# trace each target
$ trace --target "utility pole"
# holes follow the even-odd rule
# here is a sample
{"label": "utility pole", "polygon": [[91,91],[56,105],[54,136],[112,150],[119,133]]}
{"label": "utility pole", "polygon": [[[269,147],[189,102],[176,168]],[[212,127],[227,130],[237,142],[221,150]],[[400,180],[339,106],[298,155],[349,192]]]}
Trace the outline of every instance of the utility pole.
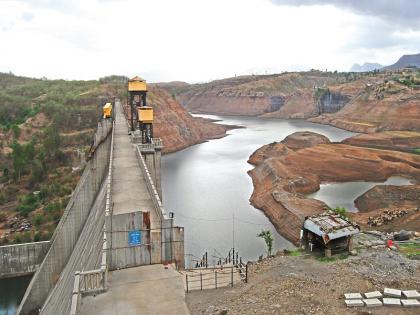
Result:
{"label": "utility pole", "polygon": [[233,254],[234,254],[235,248],[235,220],[234,211],[232,214],[232,236],[233,248],[232,246],[233,250]]}

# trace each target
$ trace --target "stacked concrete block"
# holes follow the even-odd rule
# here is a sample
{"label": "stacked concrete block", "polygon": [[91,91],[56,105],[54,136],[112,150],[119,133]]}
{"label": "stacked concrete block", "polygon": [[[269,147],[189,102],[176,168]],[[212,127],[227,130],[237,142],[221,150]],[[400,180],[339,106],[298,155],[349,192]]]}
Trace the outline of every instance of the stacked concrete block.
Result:
{"label": "stacked concrete block", "polygon": [[345,303],[347,307],[358,307],[362,306],[371,307],[377,307],[381,306],[392,307],[396,307],[400,306],[407,307],[420,307],[420,301],[418,300],[420,297],[420,293],[416,290],[406,290],[402,291],[397,289],[389,288],[384,288],[383,294],[379,291],[375,291],[367,292],[363,294],[365,298],[362,298],[362,293],[348,293],[344,294],[345,299]]}
{"label": "stacked concrete block", "polygon": [[378,291],[374,291],[365,293],[364,294],[367,299],[376,298],[382,298],[382,293]]}
{"label": "stacked concrete block", "polygon": [[345,303],[347,307],[355,307],[364,306],[364,302],[360,299],[352,299],[348,300],[345,300]]}
{"label": "stacked concrete block", "polygon": [[384,291],[384,296],[394,297],[399,298],[401,298],[401,290],[394,289],[390,288],[385,288]]}
{"label": "stacked concrete block", "polygon": [[377,298],[373,298],[371,299],[363,299],[364,304],[368,307],[376,307],[381,306],[383,305],[381,301]]}
{"label": "stacked concrete block", "polygon": [[344,294],[346,300],[358,299],[362,299],[363,298],[361,294],[359,293],[348,293]]}
{"label": "stacked concrete block", "polygon": [[420,302],[418,300],[414,299],[409,299],[405,300],[401,300],[402,305],[405,307],[420,307]]}
{"label": "stacked concrete block", "polygon": [[418,291],[414,290],[405,290],[407,291],[402,291],[403,297],[407,299],[420,299],[420,293]]}
{"label": "stacked concrete block", "polygon": [[401,300],[397,298],[383,298],[383,302],[384,306],[401,306]]}

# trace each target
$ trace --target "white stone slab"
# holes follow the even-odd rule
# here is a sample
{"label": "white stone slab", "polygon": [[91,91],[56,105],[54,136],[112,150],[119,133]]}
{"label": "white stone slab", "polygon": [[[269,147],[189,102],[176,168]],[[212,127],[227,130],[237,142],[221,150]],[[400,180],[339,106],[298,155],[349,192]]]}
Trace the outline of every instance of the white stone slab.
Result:
{"label": "white stone slab", "polygon": [[364,294],[367,299],[376,298],[382,298],[382,293],[378,291],[374,291],[365,293]]}
{"label": "white stone slab", "polygon": [[385,288],[384,291],[384,296],[397,297],[397,298],[401,297],[401,290],[394,289],[390,288]]}
{"label": "white stone slab", "polygon": [[383,298],[383,304],[386,306],[401,306],[401,300],[397,298]]}
{"label": "white stone slab", "polygon": [[382,306],[382,302],[379,299],[375,298],[373,299],[363,299],[363,301],[367,307],[373,307]]}
{"label": "white stone slab", "polygon": [[409,299],[405,300],[401,300],[402,305],[405,307],[420,307],[420,302],[418,300],[414,299]]}
{"label": "white stone slab", "polygon": [[364,306],[364,304],[362,300],[360,299],[352,299],[350,300],[345,300],[345,303],[347,307],[353,307]]}
{"label": "white stone slab", "polygon": [[359,293],[347,293],[345,294],[344,295],[346,300],[357,299],[362,299],[362,295]]}
{"label": "white stone slab", "polygon": [[420,299],[420,293],[418,291],[414,290],[404,290],[406,291],[402,291],[403,296],[407,299]]}

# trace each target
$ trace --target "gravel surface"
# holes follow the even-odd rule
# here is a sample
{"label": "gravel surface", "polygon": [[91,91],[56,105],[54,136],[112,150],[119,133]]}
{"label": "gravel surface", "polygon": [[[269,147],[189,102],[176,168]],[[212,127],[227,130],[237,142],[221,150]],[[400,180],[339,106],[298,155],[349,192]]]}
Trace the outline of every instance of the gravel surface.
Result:
{"label": "gravel surface", "polygon": [[407,259],[399,254],[385,249],[362,250],[357,256],[350,256],[344,259],[337,258],[334,262],[323,262],[310,255],[303,255],[295,257],[280,255],[256,263],[252,263],[249,267],[249,282],[232,288],[202,291],[198,291],[187,294],[187,303],[192,314],[329,314],[333,315],[342,314],[418,314],[419,309],[411,309],[400,307],[390,308],[386,307],[370,308],[363,307],[353,308],[347,308],[344,303],[344,293],[355,292],[383,291],[384,287],[391,287],[399,289],[420,289],[420,262]]}

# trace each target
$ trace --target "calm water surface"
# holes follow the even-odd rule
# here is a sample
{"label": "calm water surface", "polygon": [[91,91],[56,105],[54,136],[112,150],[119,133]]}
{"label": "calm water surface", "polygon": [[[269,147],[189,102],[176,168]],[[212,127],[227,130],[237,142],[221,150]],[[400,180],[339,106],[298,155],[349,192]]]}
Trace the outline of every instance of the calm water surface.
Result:
{"label": "calm water surface", "polygon": [[389,185],[408,185],[412,184],[410,180],[402,177],[395,176],[388,178],[384,183],[378,182],[355,182],[335,183],[321,184],[320,188],[317,192],[307,195],[307,197],[316,199],[324,201],[329,207],[334,208],[339,206],[343,207],[352,212],[357,212],[358,210],[355,205],[354,201],[357,197],[361,195],[373,187],[380,184]]}
{"label": "calm water surface", "polygon": [[23,277],[12,278],[4,279],[0,279],[0,315],[14,315],[21,300],[30,281],[31,276],[25,276]]}
{"label": "calm water surface", "polygon": [[222,124],[239,125],[246,128],[230,130],[227,137],[193,146],[181,151],[164,156],[162,162],[162,181],[165,210],[174,212],[176,225],[185,226],[185,252],[199,257],[207,250],[211,256],[224,256],[233,245],[239,251],[241,256],[247,259],[255,259],[265,251],[265,246],[263,240],[255,236],[263,229],[270,229],[275,236],[274,250],[293,247],[290,243],[279,235],[264,214],[250,205],[249,200],[253,190],[252,182],[247,173],[252,167],[247,161],[250,155],[261,146],[274,141],[280,141],[293,132],[306,130],[315,132],[325,135],[332,141],[340,141],[355,134],[334,127],[297,120],[264,119],[252,117],[201,115],[199,116],[221,120]]}

